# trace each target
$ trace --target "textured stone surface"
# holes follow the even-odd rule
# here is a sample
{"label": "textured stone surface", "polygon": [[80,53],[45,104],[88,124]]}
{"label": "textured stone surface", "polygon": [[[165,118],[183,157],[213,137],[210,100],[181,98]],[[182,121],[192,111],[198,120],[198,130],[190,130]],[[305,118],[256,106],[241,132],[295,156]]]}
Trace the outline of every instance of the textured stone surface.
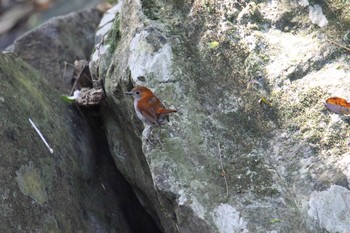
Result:
{"label": "textured stone surface", "polygon": [[[348,210],[343,209],[347,215],[339,220],[338,228],[332,227],[322,219],[315,219],[315,212],[324,213],[330,207],[337,203],[317,201],[322,195],[316,194],[337,185],[348,191],[349,170],[348,165],[349,122],[347,118],[327,111],[323,103],[330,96],[348,97],[350,84],[348,58],[342,49],[331,44],[326,38],[330,35],[337,35],[336,22],[328,19],[328,25],[322,29],[314,25],[309,18],[308,4],[304,1],[262,1],[257,3],[245,1],[154,1],[125,1],[116,20],[111,35],[118,35],[115,40],[110,39],[111,49],[103,60],[111,63],[101,63],[99,72],[94,74],[104,78],[107,97],[103,118],[110,147],[118,168],[133,186],[143,204],[165,232],[319,232],[323,231],[336,232],[348,230]],[[170,107],[178,109],[178,113],[171,116],[171,122],[162,128],[161,135],[162,146],[156,142],[151,144],[140,137],[142,128],[134,112],[132,100],[122,94],[136,84],[149,86]],[[321,204],[315,210],[315,202]]]}
{"label": "textured stone surface", "polygon": [[43,73],[45,78],[55,87],[65,91],[69,90],[71,84],[70,75],[73,69],[74,60],[88,60],[93,48],[94,40],[94,35],[101,16],[101,12],[94,10],[84,10],[86,11],[74,12],[64,16],[55,17],[48,21],[38,28],[31,31],[22,36],[15,41],[14,45],[10,47],[10,51],[14,53],[28,63],[33,67]]}
{"label": "textured stone surface", "polygon": [[[30,232],[34,231],[47,232],[59,225],[61,231],[70,232],[92,232],[88,224],[89,220],[84,215],[83,199],[79,193],[83,190],[79,183],[79,179],[87,181],[94,175],[92,171],[93,152],[84,145],[89,144],[94,145],[87,124],[83,121],[78,121],[79,117],[74,117],[76,112],[68,108],[58,99],[59,95],[55,90],[51,90],[40,78],[40,74],[21,60],[10,55],[0,55],[1,78],[2,100],[1,105],[2,131],[0,136],[2,141],[1,148],[1,206],[2,232]],[[55,152],[51,154],[30,123],[27,118],[32,119]],[[78,139],[80,143],[73,143]]]}
{"label": "textured stone surface", "polygon": [[[98,14],[92,10],[55,18],[19,40],[14,47],[17,55],[0,53],[0,119],[0,127],[0,210],[1,233],[51,232],[98,233],[160,232],[141,207],[130,187],[117,170],[111,157],[97,109],[84,110],[68,104],[61,99],[61,95],[69,93],[56,90],[61,87],[61,78],[57,76],[64,71],[59,68],[66,59],[73,60],[81,56],[89,56],[89,51],[92,47],[93,33],[93,21],[98,20]],[[49,151],[44,142],[29,122],[30,117],[54,152]],[[36,70],[17,56],[22,56],[40,70]],[[80,44],[79,40],[87,40]],[[54,43],[58,47],[51,47]]]}
{"label": "textured stone surface", "polygon": [[317,192],[312,192],[309,203],[310,208],[307,214],[310,216],[329,232],[350,232],[350,219],[349,215],[350,199],[350,191],[342,186],[332,185],[328,190]]}

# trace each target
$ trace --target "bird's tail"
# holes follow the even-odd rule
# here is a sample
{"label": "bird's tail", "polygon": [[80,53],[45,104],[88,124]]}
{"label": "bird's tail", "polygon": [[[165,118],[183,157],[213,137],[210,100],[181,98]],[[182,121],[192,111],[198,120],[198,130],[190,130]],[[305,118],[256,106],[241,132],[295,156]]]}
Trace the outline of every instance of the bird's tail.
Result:
{"label": "bird's tail", "polygon": [[167,109],[161,108],[158,110],[158,114],[166,115],[170,113],[177,112],[177,110],[171,109]]}

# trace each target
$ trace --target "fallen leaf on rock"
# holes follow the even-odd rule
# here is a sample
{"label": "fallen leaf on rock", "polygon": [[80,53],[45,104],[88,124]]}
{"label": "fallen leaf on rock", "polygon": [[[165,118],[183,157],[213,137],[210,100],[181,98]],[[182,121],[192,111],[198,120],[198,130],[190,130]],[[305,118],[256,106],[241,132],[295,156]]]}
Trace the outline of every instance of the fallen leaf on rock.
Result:
{"label": "fallen leaf on rock", "polygon": [[269,221],[272,223],[276,223],[281,222],[281,220],[276,218],[274,218]]}
{"label": "fallen leaf on rock", "polygon": [[271,105],[270,101],[267,100],[267,98],[263,97],[259,99],[258,103],[262,105],[263,104],[265,104],[269,106],[270,107],[272,107],[272,103]]}
{"label": "fallen leaf on rock", "polygon": [[331,111],[335,113],[342,114],[350,114],[350,103],[345,100],[345,99],[337,97],[331,97],[326,100],[325,106]]}
{"label": "fallen leaf on rock", "polygon": [[208,43],[207,44],[209,49],[213,49],[219,46],[219,42],[215,41],[212,42]]}

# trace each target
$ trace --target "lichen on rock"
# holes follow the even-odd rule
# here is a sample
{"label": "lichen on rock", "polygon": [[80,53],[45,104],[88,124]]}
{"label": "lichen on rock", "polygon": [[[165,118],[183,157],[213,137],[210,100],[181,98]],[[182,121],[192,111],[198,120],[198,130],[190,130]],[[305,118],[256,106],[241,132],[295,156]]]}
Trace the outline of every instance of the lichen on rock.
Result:
{"label": "lichen on rock", "polygon": [[[347,119],[329,112],[324,107],[323,101],[331,95],[348,95],[348,59],[341,50],[325,39],[332,33],[330,29],[334,23],[325,10],[328,24],[321,29],[313,25],[309,18],[308,8],[305,1],[267,1],[248,2],[216,1],[172,2],[156,1],[125,1],[121,9],[120,20],[114,25],[120,33],[117,46],[109,60],[106,76],[107,103],[104,118],[111,149],[118,167],[137,190],[144,204],[165,232],[261,232],[320,232],[325,226],[309,219],[307,204],[313,192],[319,192],[336,183],[348,189],[348,177],[344,159],[348,148],[349,128]],[[131,101],[122,94],[135,85],[144,85],[152,88],[163,101],[179,110],[173,115],[169,124],[163,125],[159,133],[162,143],[148,143],[141,135],[142,126],[136,119]]]}
{"label": "lichen on rock", "polygon": [[20,189],[23,193],[24,194],[29,196],[35,200],[38,204],[42,204],[47,201],[48,198],[45,189],[45,185],[38,170],[33,166],[33,163],[29,163],[29,165],[25,165],[20,168],[16,173],[16,178]]}

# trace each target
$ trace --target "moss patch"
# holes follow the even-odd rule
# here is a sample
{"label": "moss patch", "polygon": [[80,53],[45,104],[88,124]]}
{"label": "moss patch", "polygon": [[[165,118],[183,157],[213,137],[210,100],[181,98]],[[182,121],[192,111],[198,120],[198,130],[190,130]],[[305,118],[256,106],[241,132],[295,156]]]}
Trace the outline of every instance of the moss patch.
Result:
{"label": "moss patch", "polygon": [[344,23],[349,26],[350,24],[350,3],[349,1],[339,0],[333,0],[329,1],[325,1],[325,3],[329,8],[333,14],[336,21],[339,22],[339,19]]}
{"label": "moss patch", "polygon": [[120,20],[119,15],[117,15],[114,21],[112,29],[109,33],[106,39],[105,43],[109,45],[111,48],[107,51],[112,54],[116,49],[121,38],[120,27]]}
{"label": "moss patch", "polygon": [[348,143],[346,139],[349,135],[348,131],[350,127],[348,124],[342,124],[343,120],[338,116],[328,112],[321,101],[328,95],[327,92],[318,87],[305,90],[293,86],[291,91],[298,94],[296,96],[284,93],[274,93],[273,99],[274,99],[279,107],[278,111],[282,124],[288,129],[294,132],[292,138],[295,140],[305,141],[314,145],[318,148],[328,149],[337,148],[338,152],[336,153],[345,153],[348,149]]}
{"label": "moss patch", "polygon": [[45,190],[45,186],[43,181],[38,170],[35,168],[32,162],[30,162],[29,165],[23,165],[16,173],[16,179],[20,189],[21,190],[23,194],[27,195],[34,199],[38,204],[42,204],[46,202],[48,198]]}
{"label": "moss patch", "polygon": [[59,233],[61,232],[58,227],[56,219],[52,217],[48,217],[45,222],[44,227],[44,232],[49,233]]}

